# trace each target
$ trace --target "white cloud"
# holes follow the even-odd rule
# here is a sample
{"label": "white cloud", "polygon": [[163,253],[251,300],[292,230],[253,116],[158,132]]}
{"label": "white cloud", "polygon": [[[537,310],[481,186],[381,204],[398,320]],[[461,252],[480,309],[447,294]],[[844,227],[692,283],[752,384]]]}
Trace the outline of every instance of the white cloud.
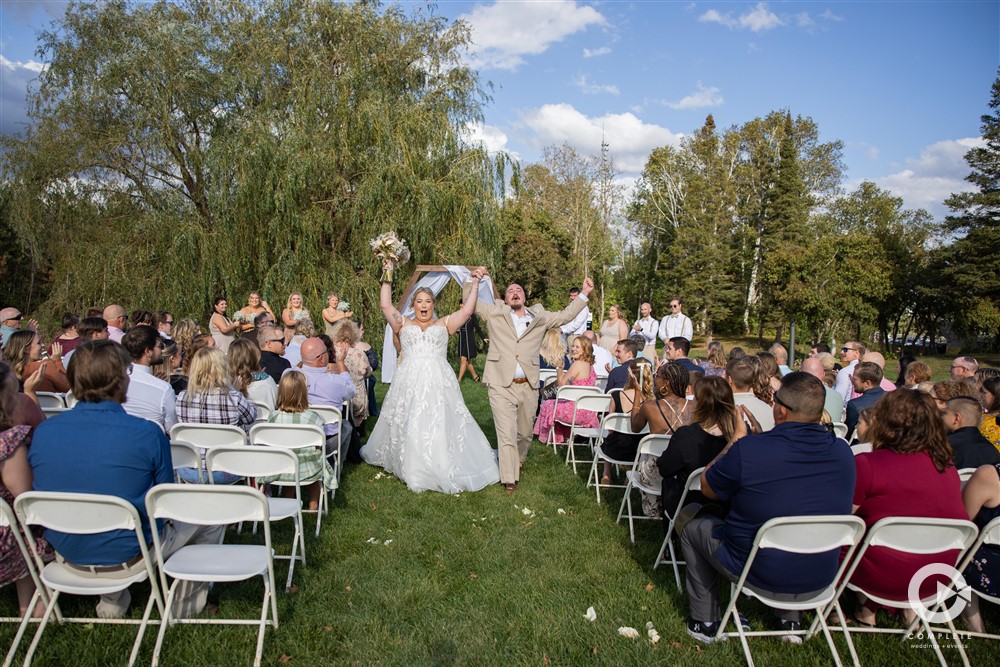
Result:
{"label": "white cloud", "polygon": [[574,0],[560,0],[553,2],[498,2],[488,6],[478,5],[472,12],[459,17],[471,26],[475,54],[470,61],[472,66],[481,69],[515,70],[526,61],[523,56],[542,54],[553,44],[592,25],[606,25],[606,20],[594,7],[578,5]]}
{"label": "white cloud", "polygon": [[31,72],[37,75],[47,69],[47,65],[43,63],[31,59],[25,62],[16,61],[12,61],[0,54],[0,66],[9,71],[15,72],[21,69]]}
{"label": "white cloud", "polygon": [[694,109],[721,105],[724,101],[723,97],[719,94],[719,88],[715,87],[704,87],[700,81],[697,84],[697,91],[686,96],[677,102],[665,102],[666,106],[677,110],[686,109]]}
{"label": "white cloud", "polygon": [[813,20],[808,12],[803,12],[795,15],[795,19],[797,23],[800,27],[811,27],[815,25],[815,21]]}
{"label": "white cloud", "polygon": [[637,174],[641,172],[652,149],[666,144],[677,146],[683,135],[673,132],[666,128],[646,123],[631,113],[612,114],[596,117],[587,117],[569,104],[548,104],[523,114],[524,125],[535,134],[530,140],[538,149],[555,144],[569,143],[582,153],[596,155],[600,154],[602,140],[607,142],[618,167],[625,174]]}
{"label": "white cloud", "polygon": [[822,19],[830,21],[841,22],[845,20],[844,17],[836,15],[829,9],[826,9],[823,13],[819,15]]}
{"label": "white cloud", "polygon": [[613,51],[608,47],[602,47],[593,50],[586,48],[583,49],[583,58],[589,58],[596,57],[606,55],[611,53]]}
{"label": "white cloud", "polygon": [[508,140],[508,136],[504,131],[497,127],[481,123],[470,123],[465,125],[465,134],[464,138],[467,143],[473,145],[481,145],[490,153],[495,153],[506,150]]}
{"label": "white cloud", "polygon": [[748,29],[754,32],[759,32],[775,28],[784,25],[784,21],[770,10],[766,2],[760,2],[754,8],[738,17],[734,18],[731,13],[722,14],[714,9],[709,10],[699,17],[699,21],[720,23],[730,28]]}
{"label": "white cloud", "polygon": [[579,75],[573,79],[573,84],[579,88],[586,94],[606,94],[619,95],[620,92],[617,86],[613,84],[598,84],[593,82],[585,75]]}
{"label": "white cloud", "polygon": [[894,173],[873,179],[877,185],[903,198],[905,207],[910,209],[925,208],[938,220],[942,220],[950,212],[943,204],[944,200],[953,193],[975,190],[975,186],[963,180],[970,170],[963,157],[969,149],[985,144],[981,138],[965,138],[938,142],[923,149],[918,158],[911,158],[907,160],[904,168]]}
{"label": "white cloud", "polygon": [[0,134],[9,134],[20,133],[28,120],[26,110],[26,102],[25,98],[29,83],[35,79],[47,68],[47,64],[31,60],[25,62],[15,61],[0,55]]}

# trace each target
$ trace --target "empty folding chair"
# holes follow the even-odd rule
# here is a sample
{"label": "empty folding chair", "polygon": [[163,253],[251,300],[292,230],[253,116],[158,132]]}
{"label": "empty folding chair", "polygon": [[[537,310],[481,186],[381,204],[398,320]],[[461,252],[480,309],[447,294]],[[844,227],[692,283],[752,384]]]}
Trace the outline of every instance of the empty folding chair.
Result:
{"label": "empty folding chair", "polygon": [[[143,567],[124,577],[120,576],[123,568],[114,570],[115,566],[87,568],[65,562],[55,561],[43,566],[36,553],[35,560],[40,569],[40,577],[50,601],[25,657],[24,665],[30,665],[43,633],[53,614],[62,622],[137,624],[139,628],[129,659],[129,666],[135,662],[146,627],[156,622],[149,619],[155,604],[163,619],[164,607],[139,516],[134,506],[124,499],[107,495],[31,491],[19,495],[15,500],[15,509],[20,522],[28,532],[28,544],[34,544],[31,528],[37,526],[72,535],[89,535],[121,530],[133,532]],[[151,591],[141,622],[129,619],[67,618],[62,616],[58,606],[58,599],[61,594],[96,596],[115,593],[127,589],[129,585],[149,579]],[[100,577],[102,569],[107,570],[109,576]]]}
{"label": "empty folding chair", "polygon": [[171,450],[172,466],[175,472],[175,482],[181,482],[178,470],[184,468],[192,469],[196,472],[197,483],[204,483],[201,452],[195,446],[186,442],[178,441],[171,441],[170,446]]}
{"label": "empty folding chair", "polygon": [[220,447],[209,450],[206,455],[206,470],[209,474],[214,471],[222,471],[248,478],[263,478],[280,475],[290,476],[294,481],[290,484],[295,490],[295,498],[268,497],[269,515],[272,522],[288,519],[293,519],[294,531],[290,556],[276,555],[272,558],[289,561],[289,568],[286,582],[286,590],[290,589],[296,561],[300,561],[306,567],[306,551],[303,526],[301,492],[299,481],[299,464],[298,457],[288,449],[265,447],[244,447]]}
{"label": "empty folding chair", "polygon": [[600,493],[602,488],[625,488],[625,485],[617,484],[603,484],[598,466],[606,462],[619,466],[631,466],[635,460],[617,460],[606,455],[602,449],[602,443],[609,433],[616,432],[631,434],[631,416],[627,414],[611,413],[604,416],[601,425],[601,433],[597,442],[594,447],[594,456],[587,482],[587,487],[591,486],[592,480],[596,495],[596,499],[599,505],[601,501]]}
{"label": "empty folding chair", "polygon": [[[245,446],[247,442],[247,435],[241,428],[231,425],[225,425],[194,423],[178,423],[171,428],[169,435],[171,442],[184,442],[198,448],[202,462],[202,471],[204,467],[205,453],[208,449],[221,446]],[[186,478],[183,481],[196,482],[196,471],[187,474],[186,469],[178,469],[178,472],[184,479],[185,475],[190,475],[190,479]],[[237,481],[239,478],[234,478],[230,481]],[[219,481],[223,481],[220,477]]]}
{"label": "empty folding chair", "polygon": [[[802,516],[774,518],[765,523],[758,531],[753,546],[738,580],[732,587],[731,599],[719,625],[717,637],[739,636],[749,667],[754,665],[747,638],[751,636],[769,636],[802,635],[808,638],[815,634],[817,626],[821,628],[838,667],[842,664],[825,619],[832,609],[836,609],[843,629],[847,627],[843,624],[844,615],[837,598],[837,583],[850,562],[865,530],[863,519],[850,515],[830,515],[826,516]],[[808,598],[801,598],[792,602],[782,596],[763,591],[746,583],[755,559],[761,549],[772,549],[795,554],[822,554],[845,548],[844,556],[835,574],[824,588]],[[740,594],[756,598],[771,608],[796,611],[814,611],[816,616],[809,630],[746,631],[740,619],[737,604]],[[732,617],[738,632],[725,632],[726,625]],[[851,656],[857,665],[857,657],[851,645]]]}
{"label": "empty folding chair", "polygon": [[[667,533],[654,563],[653,570],[662,563],[668,563],[672,566],[677,587],[681,590],[681,583],[679,573],[679,566],[686,564],[676,556],[680,545],[675,549],[673,542],[675,523],[679,510],[685,506],[689,492],[700,492],[701,487],[700,480],[705,468],[703,467],[695,470],[689,475],[683,491],[676,508],[671,512],[664,511],[668,519]],[[665,557],[669,552],[669,560]]]}
{"label": "empty folding chair", "polygon": [[[602,432],[600,426],[590,427],[576,425],[576,419],[574,414],[573,424],[571,427],[568,442],[566,463],[573,466],[574,475],[577,471],[577,460],[574,449],[579,446],[585,446],[592,450],[593,444]],[[606,415],[612,407],[610,395],[604,394],[582,396],[576,403],[576,409],[590,411],[596,413],[600,421]],[[576,437],[586,438],[588,443],[576,443]]]}
{"label": "empty folding chair", "polygon": [[[549,429],[547,437],[548,441],[553,447],[553,453],[557,452],[557,444],[555,440],[555,431],[557,424],[571,429],[575,422],[577,408],[576,403],[582,396],[601,396],[602,392],[595,387],[565,385],[558,388],[553,409],[553,422]],[[565,411],[570,409],[571,419],[567,421],[558,417],[560,407]],[[570,408],[562,407],[570,404]]]}
{"label": "empty folding chair", "polygon": [[[146,494],[146,507],[150,519],[170,519],[196,525],[221,525],[246,521],[262,522],[265,545],[196,544],[183,547],[165,559],[159,537],[154,531],[154,550],[159,567],[161,585],[166,592],[165,615],[158,634],[152,661],[153,667],[158,663],[167,627],[177,623],[192,624],[257,625],[258,629],[254,666],[260,666],[266,627],[278,628],[268,502],[260,491],[244,486],[192,485],[165,484],[156,486]],[[258,577],[263,579],[264,591],[260,619],[191,618],[181,619],[172,618],[171,606],[180,581],[229,583]],[[168,577],[174,580],[168,586]]]}
{"label": "empty folding chair", "polygon": [[645,520],[651,518],[642,513],[637,515],[633,514],[632,501],[632,491],[637,490],[641,492],[658,496],[661,495],[661,489],[644,484],[637,474],[636,467],[641,457],[647,455],[657,458],[662,455],[670,443],[671,435],[667,434],[655,435],[647,435],[640,441],[635,460],[632,465],[632,469],[626,472],[627,481],[622,502],[615,522],[620,522],[623,515],[627,512],[631,542],[635,544],[634,523],[635,518]]}
{"label": "empty folding chair", "polygon": [[[898,600],[872,594],[849,581],[869,548],[882,547],[905,553],[918,554],[936,554],[956,550],[960,554],[944,565],[954,566],[978,536],[979,530],[973,522],[961,520],[914,517],[887,517],[877,522],[869,529],[861,546],[839,588],[837,596],[846,588],[861,593],[877,604],[902,609],[910,609],[917,612],[917,624],[922,626],[942,666],[947,664],[936,639],[932,627],[905,595]],[[850,634],[860,632],[891,633],[909,635],[911,629],[903,630],[888,628],[869,628],[861,626],[843,627],[850,650],[857,663],[856,654]],[[921,601],[920,605],[926,609],[932,609],[951,595],[950,590],[953,580],[944,585],[937,585],[935,594]],[[948,618],[947,623],[954,645],[961,647],[961,641],[952,621]]]}
{"label": "empty folding chair", "polygon": [[[278,447],[293,451],[297,456],[300,450],[317,449],[320,455],[320,465],[325,465],[325,447],[326,437],[323,429],[315,425],[303,424],[258,424],[251,427],[250,438],[251,445],[260,446]],[[328,511],[328,495],[321,476],[318,482],[321,486],[319,505],[316,510],[302,510],[303,513],[316,514],[316,537],[320,534],[322,518]],[[271,481],[273,486],[293,486],[291,482]]]}
{"label": "empty folding chair", "polygon": [[28,605],[24,617],[6,617],[0,618],[0,622],[11,623],[18,623],[18,629],[9,650],[3,663],[3,667],[7,667],[12,664],[20,642],[32,617],[32,612],[40,599],[43,604],[48,604],[48,598],[45,593],[45,589],[38,576],[32,551],[28,548],[21,533],[21,528],[14,511],[4,500],[0,497],[0,528],[8,529],[14,537],[14,541],[22,558],[26,564],[27,572],[35,587],[35,592]]}

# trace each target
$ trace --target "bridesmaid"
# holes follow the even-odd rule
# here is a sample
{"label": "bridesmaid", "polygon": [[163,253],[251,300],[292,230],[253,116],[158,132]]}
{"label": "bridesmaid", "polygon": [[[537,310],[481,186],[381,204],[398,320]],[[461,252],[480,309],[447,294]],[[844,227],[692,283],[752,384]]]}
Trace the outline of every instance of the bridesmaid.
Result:
{"label": "bridesmaid", "polygon": [[291,339],[295,332],[295,328],[299,321],[306,319],[311,319],[310,311],[303,306],[303,299],[301,293],[293,292],[290,295],[286,303],[286,307],[282,312],[281,318],[285,328],[285,339],[286,345]]}
{"label": "bridesmaid", "polygon": [[267,302],[261,298],[260,294],[256,291],[252,291],[248,296],[247,305],[240,310],[236,319],[240,321],[240,332],[249,331],[255,329],[255,318],[264,312],[269,312],[273,317],[273,312]]}
{"label": "bridesmaid", "polygon": [[628,337],[629,331],[628,326],[621,316],[621,310],[618,305],[612,304],[609,308],[609,318],[600,326],[600,338],[599,345],[604,348],[613,353],[615,347],[619,341]]}
{"label": "bridesmaid", "polygon": [[353,315],[353,311],[349,310],[345,311],[338,310],[340,299],[338,292],[330,292],[327,297],[327,307],[322,310],[321,314],[325,327],[325,333],[330,336],[333,336],[333,332],[336,324],[342,319],[349,318]]}
{"label": "bridesmaid", "polygon": [[228,304],[226,298],[222,296],[217,296],[213,302],[213,312],[209,322],[209,329],[216,346],[221,349],[224,353],[228,353],[229,346],[235,339],[235,331],[239,328],[240,323],[231,321],[225,314]]}

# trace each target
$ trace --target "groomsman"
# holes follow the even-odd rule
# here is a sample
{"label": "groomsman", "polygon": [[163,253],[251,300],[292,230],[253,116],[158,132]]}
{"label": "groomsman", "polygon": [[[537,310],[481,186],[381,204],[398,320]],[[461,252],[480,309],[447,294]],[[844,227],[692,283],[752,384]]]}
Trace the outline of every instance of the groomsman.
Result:
{"label": "groomsman", "polygon": [[682,337],[692,341],[693,333],[693,329],[691,319],[682,313],[682,302],[680,297],[674,297],[669,301],[670,314],[664,317],[660,322],[658,335],[665,344],[672,338]]}
{"label": "groomsman", "polygon": [[647,302],[640,305],[640,313],[641,317],[637,319],[633,326],[633,332],[642,336],[644,343],[642,355],[653,363],[656,357],[655,343],[659,327],[659,323],[651,315],[651,304]]}

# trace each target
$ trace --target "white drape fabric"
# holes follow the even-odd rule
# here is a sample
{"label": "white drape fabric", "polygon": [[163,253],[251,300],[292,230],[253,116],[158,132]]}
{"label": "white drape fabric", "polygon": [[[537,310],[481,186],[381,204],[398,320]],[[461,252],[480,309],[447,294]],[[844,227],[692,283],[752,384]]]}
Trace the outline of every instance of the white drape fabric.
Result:
{"label": "white drape fabric", "polygon": [[[445,265],[446,271],[439,271],[429,272],[420,278],[414,287],[400,311],[404,317],[411,318],[415,312],[412,306],[413,293],[420,287],[428,287],[436,297],[452,279],[461,287],[468,278],[471,272],[465,266],[455,265]],[[397,352],[393,343],[393,335],[391,329],[387,323],[385,330],[381,364],[381,379],[383,383],[391,383],[394,375],[397,359]],[[490,277],[486,277],[479,285],[478,299],[483,300],[487,303],[494,303],[493,290],[493,285]]]}

